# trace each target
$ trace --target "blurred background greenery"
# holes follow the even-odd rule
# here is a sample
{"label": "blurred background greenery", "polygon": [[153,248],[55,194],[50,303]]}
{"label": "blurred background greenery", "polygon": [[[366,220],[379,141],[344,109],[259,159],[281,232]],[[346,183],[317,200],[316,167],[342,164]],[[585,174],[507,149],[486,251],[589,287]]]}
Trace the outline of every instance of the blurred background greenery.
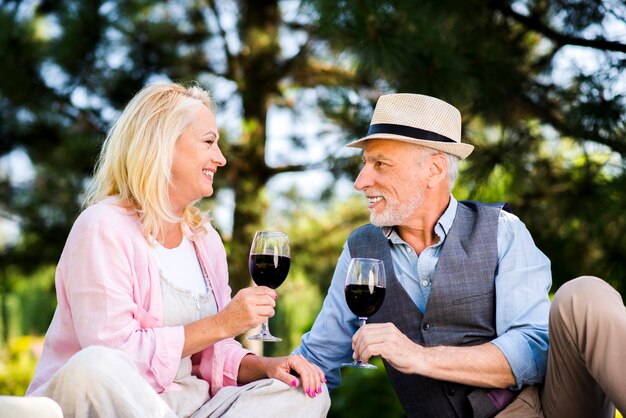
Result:
{"label": "blurred background greenery", "polygon": [[[242,0],[10,1],[0,0],[0,394],[23,394],[32,375],[45,331],[55,309],[54,268],[72,223],[79,213],[80,199],[106,131],[133,94],[149,81],[197,81],[212,91],[219,106],[218,121],[228,164],[216,179],[218,194],[201,204],[212,211],[228,250],[231,282],[235,291],[250,284],[246,261],[253,232],[260,228],[285,229],[290,235],[293,257],[291,274],[279,291],[282,296],[271,326],[275,334],[286,337],[282,344],[265,344],[266,354],[285,354],[295,347],[318,313],[344,240],[353,228],[368,221],[365,203],[350,190],[359,165],[359,154],[343,145],[366,132],[374,103],[380,94],[398,91],[435,95],[456,105],[463,113],[464,139],[478,148],[462,166],[456,198],[509,202],[553,264],[554,288],[583,273],[601,276],[622,293],[626,292],[626,210],[625,177],[626,6],[619,0]],[[382,370],[375,372],[345,372],[343,385],[333,393],[331,416],[404,416]]]}

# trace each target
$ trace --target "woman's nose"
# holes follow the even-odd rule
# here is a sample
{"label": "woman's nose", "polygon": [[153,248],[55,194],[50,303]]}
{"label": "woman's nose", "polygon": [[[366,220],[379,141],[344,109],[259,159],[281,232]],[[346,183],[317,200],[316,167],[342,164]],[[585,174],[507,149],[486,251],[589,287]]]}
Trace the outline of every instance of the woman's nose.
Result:
{"label": "woman's nose", "polygon": [[214,158],[215,159],[213,159],[217,166],[223,166],[225,165],[227,161],[219,147],[217,147],[217,152]]}

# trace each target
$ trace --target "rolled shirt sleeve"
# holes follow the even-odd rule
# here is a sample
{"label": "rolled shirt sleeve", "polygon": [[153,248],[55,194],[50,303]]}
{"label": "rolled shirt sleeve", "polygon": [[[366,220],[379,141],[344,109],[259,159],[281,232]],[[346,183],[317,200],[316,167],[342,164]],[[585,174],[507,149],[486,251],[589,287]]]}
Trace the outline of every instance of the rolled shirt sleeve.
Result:
{"label": "rolled shirt sleeve", "polygon": [[497,338],[492,341],[502,352],[508,361],[516,380],[516,388],[520,388],[524,385],[540,383],[544,380],[547,364],[548,342],[548,316],[550,305],[548,293],[551,286],[551,278],[550,261],[536,246],[527,228],[515,215],[502,211],[499,219],[498,238],[498,252],[499,260],[497,273],[495,278],[496,294],[496,328]]}

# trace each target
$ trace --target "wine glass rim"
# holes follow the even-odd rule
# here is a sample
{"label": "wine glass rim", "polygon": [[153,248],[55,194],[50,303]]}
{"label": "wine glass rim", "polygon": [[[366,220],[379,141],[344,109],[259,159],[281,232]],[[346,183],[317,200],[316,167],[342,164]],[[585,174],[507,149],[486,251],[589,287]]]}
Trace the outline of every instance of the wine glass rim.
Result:
{"label": "wine glass rim", "polygon": [[353,262],[356,260],[357,260],[360,262],[369,262],[378,263],[382,263],[384,262],[380,259],[363,257],[355,257],[350,260]]}
{"label": "wine glass rim", "polygon": [[287,236],[288,234],[284,232],[280,231],[270,230],[259,230],[255,232],[255,236],[257,234],[279,235],[283,235]]}

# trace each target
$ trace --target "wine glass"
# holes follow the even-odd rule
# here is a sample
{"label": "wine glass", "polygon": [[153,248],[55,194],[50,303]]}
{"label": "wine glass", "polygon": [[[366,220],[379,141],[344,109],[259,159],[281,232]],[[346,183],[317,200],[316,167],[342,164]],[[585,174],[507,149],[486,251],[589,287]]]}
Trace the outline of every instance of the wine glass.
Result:
{"label": "wine glass", "polygon": [[[255,283],[260,286],[265,286],[275,289],[283,283],[287,276],[290,266],[290,250],[288,236],[286,233],[274,231],[257,231],[252,242],[249,259],[249,271],[252,278]],[[276,342],[283,340],[270,334],[267,320],[262,326],[260,333],[248,337],[249,339]]]}
{"label": "wine glass", "polygon": [[[345,283],[345,296],[348,307],[359,319],[361,326],[365,325],[368,317],[376,313],[382,304],[385,296],[385,278],[384,265],[382,261],[377,259],[363,258],[353,258],[350,263]],[[348,367],[376,369],[377,366],[364,362],[359,358],[350,363],[343,363],[342,366]]]}

